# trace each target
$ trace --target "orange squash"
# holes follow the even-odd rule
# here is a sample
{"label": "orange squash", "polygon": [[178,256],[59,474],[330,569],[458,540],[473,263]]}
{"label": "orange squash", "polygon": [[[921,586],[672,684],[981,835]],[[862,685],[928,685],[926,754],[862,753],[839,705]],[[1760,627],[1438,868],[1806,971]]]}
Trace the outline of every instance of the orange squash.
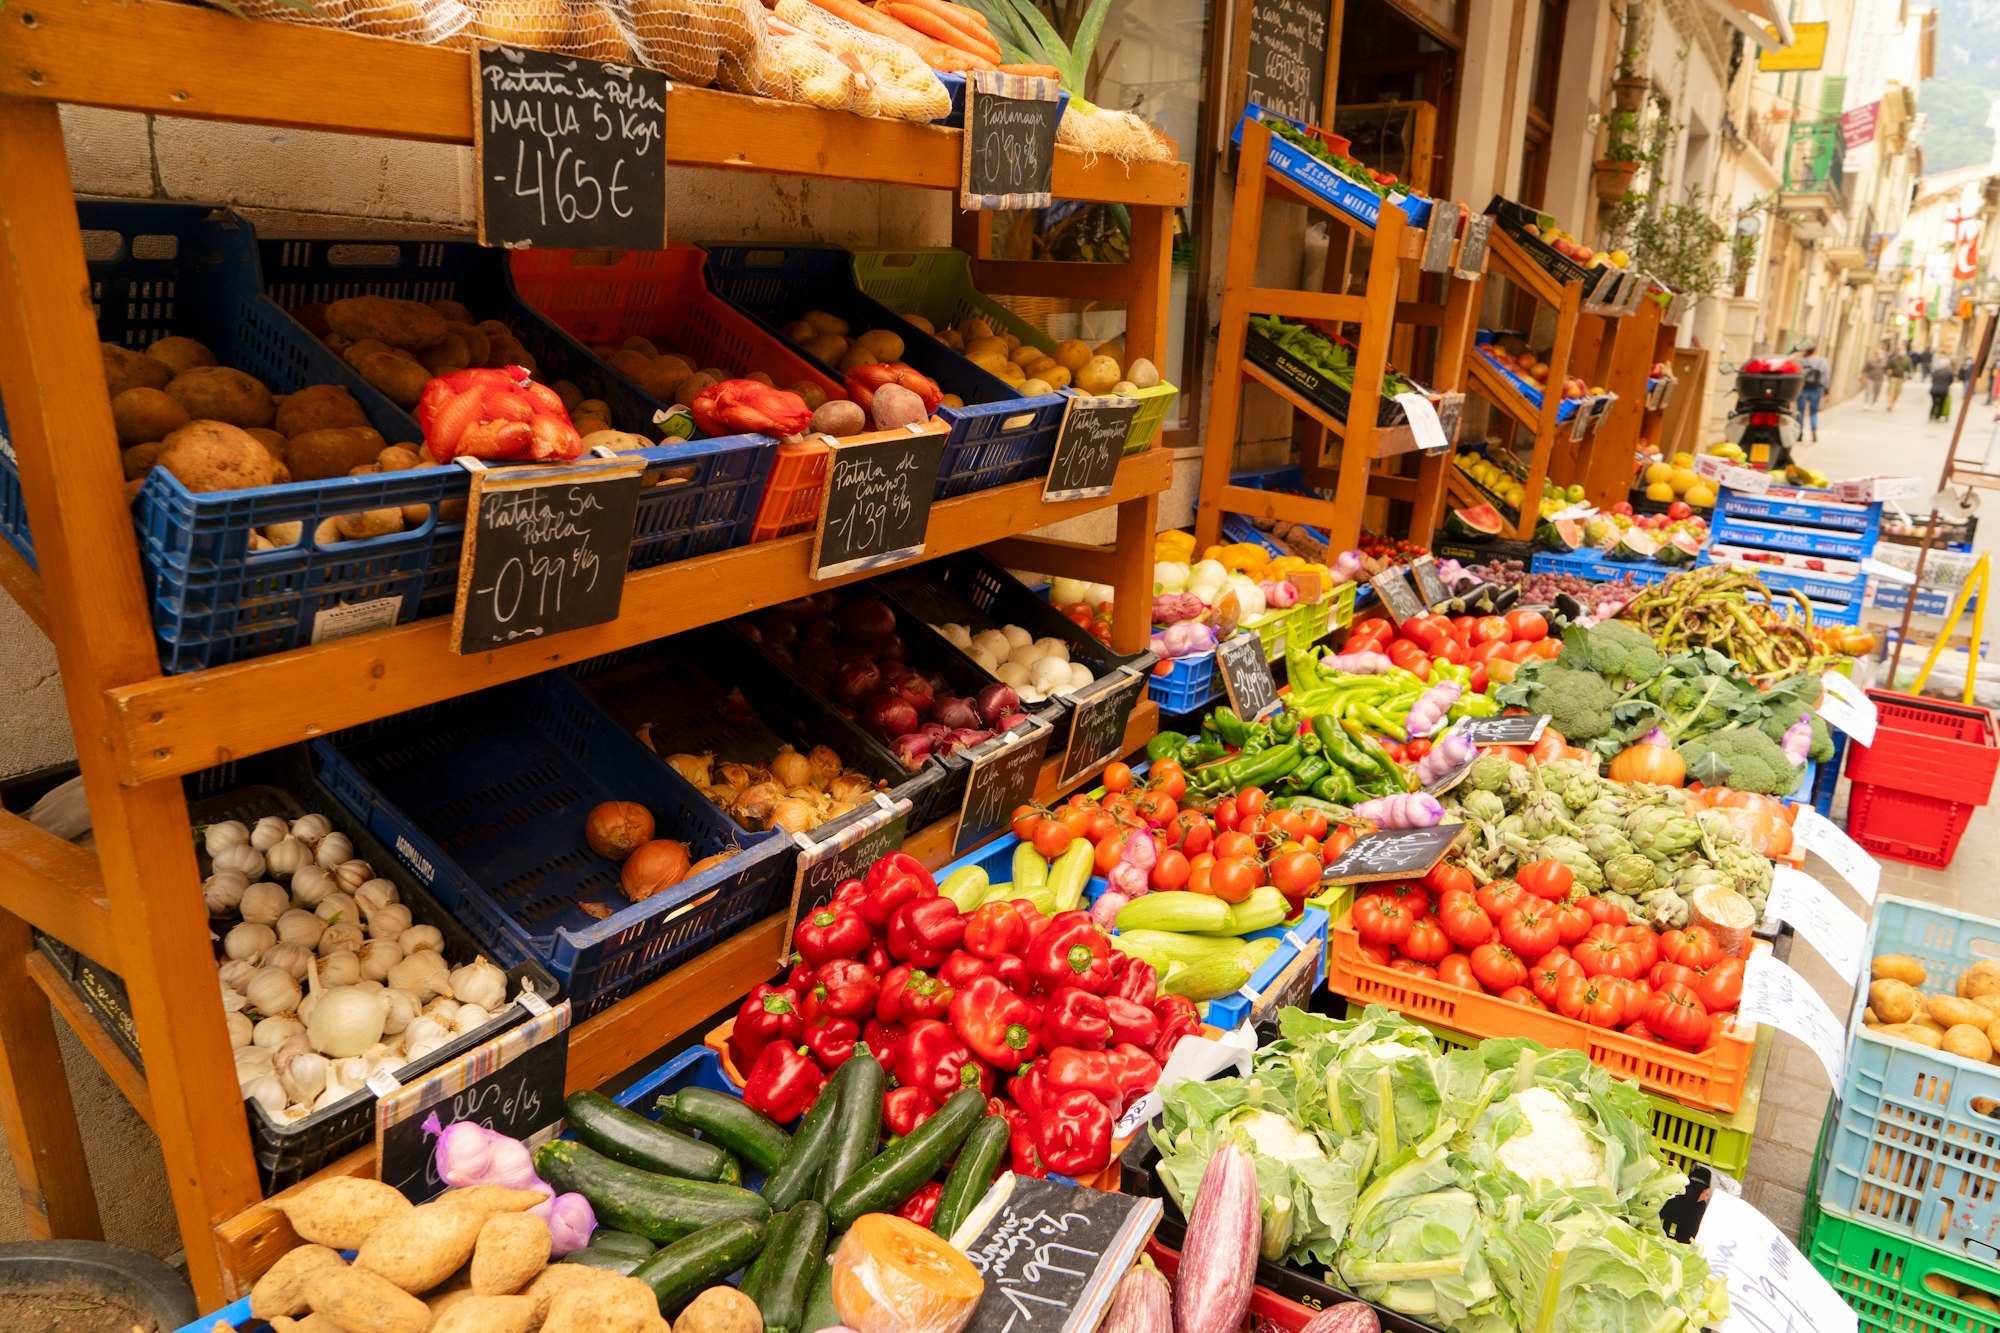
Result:
{"label": "orange squash", "polygon": [[1641,742],[1626,748],[1611,760],[1608,772],[1609,778],[1624,783],[1636,782],[1680,788],[1686,781],[1686,768],[1684,760],[1672,746]]}

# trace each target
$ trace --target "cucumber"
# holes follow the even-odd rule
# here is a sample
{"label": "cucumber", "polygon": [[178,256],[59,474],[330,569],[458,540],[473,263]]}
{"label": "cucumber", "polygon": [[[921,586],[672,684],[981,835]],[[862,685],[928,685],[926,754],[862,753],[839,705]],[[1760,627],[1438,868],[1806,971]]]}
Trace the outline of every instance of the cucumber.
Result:
{"label": "cucumber", "polygon": [[978,1204],[1007,1160],[1010,1142],[1010,1128],[1004,1117],[990,1115],[975,1126],[960,1149],[956,1161],[946,1179],[932,1224],[934,1233],[948,1240]]}
{"label": "cucumber", "polygon": [[[834,1307],[831,1294],[832,1266],[829,1259],[822,1259],[813,1275],[804,1320],[803,1329],[820,1330],[842,1326],[840,1317]],[[840,1237],[830,1237],[826,1248],[828,1256],[837,1251]]]}
{"label": "cucumber", "polygon": [[620,1250],[598,1249],[595,1245],[571,1252],[555,1262],[580,1265],[616,1273],[622,1276],[631,1275],[644,1261],[645,1257]]}
{"label": "cucumber", "polygon": [[583,1090],[571,1094],[564,1103],[568,1126],[582,1142],[610,1159],[647,1171],[686,1178],[735,1184],[740,1181],[740,1170],[724,1149],[655,1123],[593,1091]]}
{"label": "cucumber", "polygon": [[577,1191],[590,1202],[600,1224],[660,1242],[673,1241],[705,1227],[728,1221],[766,1222],[771,1211],[763,1197],[737,1186],[658,1175],[619,1163],[576,1141],[556,1140],[537,1148],[534,1157],[537,1173],[559,1193]]}
{"label": "cucumber", "polygon": [[630,1274],[652,1288],[663,1314],[678,1314],[681,1307],[701,1292],[755,1259],[765,1243],[767,1228],[763,1221],[733,1220],[706,1227],[665,1246],[644,1261]]}
{"label": "cucumber", "polygon": [[1055,911],[1059,913],[1076,909],[1081,902],[1084,890],[1092,874],[1094,850],[1088,839],[1077,839],[1051,866],[1046,884],[1053,898]]}
{"label": "cucumber", "polygon": [[806,1199],[773,1220],[764,1249],[742,1287],[743,1293],[752,1297],[763,1316],[766,1333],[807,1333],[801,1327],[814,1278],[825,1257],[828,1227],[825,1209],[815,1200]]}
{"label": "cucumber", "polygon": [[740,1097],[706,1088],[691,1087],[660,1098],[657,1104],[664,1118],[701,1133],[707,1139],[735,1153],[745,1163],[754,1165],[768,1173],[781,1164],[792,1138],[768,1115],[749,1106]]}
{"label": "cucumber", "polygon": [[839,1098],[838,1083],[823,1089],[803,1119],[784,1160],[766,1179],[762,1193],[774,1214],[782,1213],[811,1197],[833,1144]]}
{"label": "cucumber", "polygon": [[605,1229],[600,1229],[592,1233],[589,1243],[589,1248],[607,1252],[633,1255],[641,1258],[651,1255],[658,1247],[653,1242],[637,1234]]}
{"label": "cucumber", "polygon": [[884,1150],[835,1190],[826,1205],[831,1224],[844,1230],[865,1213],[892,1212],[941,1170],[986,1113],[986,1096],[975,1086],[955,1093],[942,1108],[910,1134]]}
{"label": "cucumber", "polygon": [[881,1063],[872,1055],[856,1054],[837,1070],[829,1090],[839,1097],[829,1151],[813,1196],[826,1205],[835,1191],[853,1176],[875,1152],[880,1140],[882,1104],[886,1080]]}

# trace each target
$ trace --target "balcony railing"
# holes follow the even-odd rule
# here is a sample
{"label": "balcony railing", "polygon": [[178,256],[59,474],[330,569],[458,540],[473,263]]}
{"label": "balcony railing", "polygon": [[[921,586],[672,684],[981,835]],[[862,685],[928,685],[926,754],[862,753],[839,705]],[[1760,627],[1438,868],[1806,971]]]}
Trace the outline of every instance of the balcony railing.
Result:
{"label": "balcony railing", "polygon": [[1830,196],[1833,212],[1844,210],[1844,171],[1842,142],[1837,117],[1824,117],[1817,121],[1793,123],[1787,147],[1783,189],[1787,194],[1821,194]]}

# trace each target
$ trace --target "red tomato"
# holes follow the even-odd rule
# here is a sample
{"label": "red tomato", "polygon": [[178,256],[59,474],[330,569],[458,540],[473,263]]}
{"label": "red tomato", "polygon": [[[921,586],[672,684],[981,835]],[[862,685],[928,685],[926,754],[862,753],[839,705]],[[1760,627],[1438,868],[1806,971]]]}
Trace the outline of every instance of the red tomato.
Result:
{"label": "red tomato", "polygon": [[1597,925],[1574,948],[1573,953],[1579,965],[1587,975],[1596,976],[1606,974],[1633,979],[1645,974],[1650,965],[1639,942],[1631,937],[1633,931],[1644,931],[1644,927],[1616,927]]}
{"label": "red tomato", "polygon": [[1404,956],[1420,962],[1435,964],[1452,952],[1452,945],[1434,918],[1424,917],[1414,921],[1406,938],[1399,947]]}
{"label": "red tomato", "polygon": [[1329,859],[1339,855],[1350,847],[1358,838],[1358,831],[1350,824],[1343,823],[1338,825],[1330,825],[1322,839],[1322,850]]}
{"label": "red tomato", "polygon": [[1441,899],[1445,893],[1452,891],[1471,893],[1475,888],[1475,881],[1469,869],[1440,860],[1424,877],[1423,885]]}
{"label": "red tomato", "polygon": [[1557,758],[1560,752],[1566,745],[1566,739],[1554,727],[1545,727],[1542,734],[1530,751],[1530,756],[1537,764],[1550,762]]}
{"label": "red tomato", "polygon": [[1659,941],[1660,953],[1669,962],[1693,969],[1705,969],[1714,967],[1724,955],[1720,944],[1709,930],[1701,926],[1694,926],[1684,930],[1670,930],[1661,935]]}
{"label": "red tomato", "polygon": [[1433,747],[1433,742],[1427,738],[1418,738],[1409,741],[1403,748],[1406,760],[1414,762],[1422,759],[1430,753]]}
{"label": "red tomato", "polygon": [[1360,943],[1359,948],[1362,955],[1372,962],[1379,966],[1393,966],[1393,952],[1386,946],[1365,942]]}
{"label": "red tomato", "polygon": [[1543,860],[1529,862],[1517,868],[1515,878],[1517,883],[1536,897],[1555,902],[1565,901],[1574,885],[1574,873],[1568,866],[1556,861]]}
{"label": "red tomato", "polygon": [[1560,639],[1546,638],[1532,644],[1532,651],[1531,656],[1539,660],[1553,660],[1560,655],[1562,645]]}
{"label": "red tomato", "polygon": [[1091,820],[1098,812],[1079,806],[1064,806],[1053,818],[1074,836],[1087,836]]}
{"label": "red tomato", "polygon": [[1235,830],[1241,817],[1235,799],[1232,795],[1218,803],[1212,813],[1211,818],[1219,831]]}
{"label": "red tomato", "polygon": [[1532,641],[1518,639],[1509,645],[1506,654],[1508,659],[1516,663],[1523,663],[1532,659],[1536,644]]}
{"label": "red tomato", "polygon": [[1225,902],[1233,904],[1244,901],[1264,880],[1263,870],[1255,861],[1245,858],[1230,857],[1217,860],[1210,876],[1211,892]]}
{"label": "red tomato", "polygon": [[1186,783],[1184,771],[1178,762],[1168,759],[1155,764],[1149,776],[1147,784],[1149,788],[1162,792],[1177,802],[1185,795]]}
{"label": "red tomato", "polygon": [[1246,816],[1266,813],[1268,799],[1267,794],[1263,789],[1256,787],[1247,787],[1238,792],[1235,799],[1240,816]]}
{"label": "red tomato", "polygon": [[1322,812],[1315,809],[1306,813],[1306,838],[1316,840],[1325,840],[1328,830],[1328,821],[1326,815]]}
{"label": "red tomato", "polygon": [[1471,630],[1471,638],[1474,643],[1480,644],[1511,639],[1512,636],[1505,618],[1496,615],[1479,617],[1473,624]]}
{"label": "red tomato", "polygon": [[1148,878],[1150,887],[1156,891],[1170,891],[1183,889],[1187,886],[1191,872],[1189,860],[1181,851],[1170,848],[1159,853]]}
{"label": "red tomato", "polygon": [[1474,646],[1469,656],[1469,661],[1482,665],[1497,657],[1507,657],[1510,641],[1502,638],[1493,638]]}
{"label": "red tomato", "polygon": [[1588,911],[1578,904],[1562,904],[1557,907],[1557,917],[1560,943],[1564,945],[1574,944],[1586,936],[1595,923]]}
{"label": "red tomato", "polygon": [[1086,812],[1088,817],[1084,834],[1094,845],[1116,835],[1120,828],[1116,817],[1101,809],[1094,809]]}
{"label": "red tomato", "polygon": [[1415,961],[1406,957],[1397,957],[1388,964],[1392,969],[1433,980],[1438,980],[1437,969],[1431,965]]}
{"label": "red tomato", "polygon": [[1710,1014],[1734,1010],[1740,1002],[1743,985],[1744,966],[1741,960],[1732,957],[1724,959],[1702,976],[1695,988]]}
{"label": "red tomato", "polygon": [[1203,852],[1190,857],[1190,874],[1187,887],[1190,891],[1213,896],[1211,880],[1212,870],[1216,860],[1211,853]]}
{"label": "red tomato", "polygon": [[1628,916],[1622,907],[1597,897],[1586,897],[1579,902],[1590,914],[1595,923],[1622,927],[1629,923]]}
{"label": "red tomato", "polygon": [[1206,817],[1195,811],[1183,810],[1178,813],[1169,828],[1176,833],[1179,847],[1186,855],[1193,856],[1209,849],[1215,836],[1211,825]]}
{"label": "red tomato", "polygon": [[1483,910],[1497,922],[1511,908],[1532,898],[1512,880],[1495,880],[1479,888],[1475,894],[1475,899]]}
{"label": "red tomato", "polygon": [[1685,985],[1675,984],[1654,993],[1645,1007],[1642,1020],[1650,1031],[1670,1043],[1691,1050],[1703,1048],[1709,1040],[1712,1024],[1706,1007],[1695,990]]}
{"label": "red tomato", "polygon": [[1401,637],[1425,651],[1427,655],[1436,653],[1450,636],[1448,624],[1436,617],[1420,616],[1405,622],[1401,628]]}
{"label": "red tomato", "polygon": [[1501,941],[1519,955],[1538,959],[1559,943],[1559,928],[1553,911],[1547,904],[1535,899],[1528,899],[1507,909],[1498,922]]}
{"label": "red tomato", "polygon": [[1106,791],[1116,793],[1123,793],[1131,790],[1134,783],[1134,774],[1129,766],[1121,762],[1114,762],[1104,770],[1102,784]]}
{"label": "red tomato", "polygon": [[1117,865],[1122,858],[1127,840],[1125,834],[1119,833],[1097,842],[1092,864],[1098,876],[1106,876],[1113,867]]}
{"label": "red tomato", "polygon": [[1524,985],[1519,985],[1506,989],[1499,997],[1504,1001],[1535,1009],[1547,1009],[1546,1005],[1533,990]]}
{"label": "red tomato", "polygon": [[1614,1027],[1621,1021],[1622,1011],[1621,996],[1602,979],[1579,974],[1564,978],[1556,987],[1556,1009],[1565,1016],[1604,1028]]}
{"label": "red tomato", "polygon": [[1307,835],[1307,822],[1301,813],[1293,810],[1279,810],[1270,812],[1267,818],[1270,826],[1285,839],[1291,842],[1301,842]]}
{"label": "red tomato", "polygon": [[1067,851],[1076,835],[1058,819],[1044,819],[1035,828],[1032,839],[1035,850],[1046,859],[1053,861]]}
{"label": "red tomato", "polygon": [[1317,891],[1323,869],[1320,859],[1310,852],[1301,850],[1283,853],[1271,863],[1269,870],[1270,882],[1291,899],[1301,899]]}
{"label": "red tomato", "polygon": [[1251,834],[1239,828],[1217,835],[1213,843],[1213,849],[1218,859],[1237,857],[1254,857],[1257,853],[1256,839]]}
{"label": "red tomato", "polygon": [[1468,674],[1467,688],[1476,694],[1483,694],[1487,692],[1489,681],[1489,671],[1488,664],[1484,662],[1474,662]]}
{"label": "red tomato", "polygon": [[1479,985],[1476,975],[1467,955],[1456,951],[1447,955],[1436,964],[1438,980],[1468,990],[1478,991]]}
{"label": "red tomato", "polygon": [[1623,984],[1614,986],[1621,999],[1621,1022],[1636,1021],[1642,1017],[1651,995],[1651,989],[1641,981],[1621,978],[1599,978],[1606,981]]}
{"label": "red tomato", "polygon": [[1011,816],[1010,826],[1014,836],[1024,842],[1031,840],[1036,826],[1044,816],[1040,808],[1030,804],[1025,804],[1015,808]]}
{"label": "red tomato", "polygon": [[1440,927],[1451,941],[1461,949],[1474,950],[1491,940],[1494,933],[1493,921],[1473,897],[1460,891],[1448,891],[1447,895],[1440,899],[1437,917]]}
{"label": "red tomato", "polygon": [[1504,618],[1513,639],[1532,642],[1545,639],[1548,635],[1548,622],[1540,611],[1522,609],[1508,612]]}
{"label": "red tomato", "polygon": [[1393,897],[1409,911],[1414,919],[1428,915],[1431,910],[1431,900],[1420,884],[1414,881],[1394,881],[1377,886],[1377,891]]}
{"label": "red tomato", "polygon": [[1135,803],[1135,812],[1150,827],[1158,829],[1171,822],[1178,812],[1175,799],[1163,791],[1146,791]]}
{"label": "red tomato", "polygon": [[1568,955],[1557,949],[1536,962],[1529,973],[1529,982],[1535,994],[1547,1005],[1554,1005],[1558,987],[1565,978],[1583,976],[1582,971]]}
{"label": "red tomato", "polygon": [[1482,986],[1496,994],[1528,981],[1529,968],[1516,952],[1502,943],[1489,942],[1473,950],[1470,957],[1472,970]]}
{"label": "red tomato", "polygon": [[1394,665],[1428,681],[1430,670],[1430,656],[1423,648],[1408,640],[1399,640],[1389,646],[1387,655]]}
{"label": "red tomato", "polygon": [[1470,650],[1464,642],[1457,638],[1449,638],[1435,656],[1442,656],[1446,661],[1455,665],[1464,663],[1467,659]]}

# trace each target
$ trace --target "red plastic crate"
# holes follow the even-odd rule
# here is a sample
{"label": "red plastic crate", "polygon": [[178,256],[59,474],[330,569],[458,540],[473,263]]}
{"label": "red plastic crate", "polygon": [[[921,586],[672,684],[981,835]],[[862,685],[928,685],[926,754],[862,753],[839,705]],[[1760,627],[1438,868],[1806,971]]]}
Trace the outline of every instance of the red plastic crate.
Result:
{"label": "red plastic crate", "polygon": [[1855,842],[1874,855],[1932,867],[1949,865],[1976,805],[1906,790],[1856,781],[1852,782],[1846,829]]}
{"label": "red plastic crate", "polygon": [[1989,801],[1996,769],[2000,764],[2000,744],[1992,711],[1978,706],[1878,690],[1868,690],[1878,709],[1878,724],[1873,746],[1850,745],[1845,774],[1855,783],[1936,798],[1938,803],[1982,805]]}
{"label": "red plastic crate", "polygon": [[772,472],[749,538],[752,544],[812,530],[817,520],[830,449],[822,438],[779,444]]}

